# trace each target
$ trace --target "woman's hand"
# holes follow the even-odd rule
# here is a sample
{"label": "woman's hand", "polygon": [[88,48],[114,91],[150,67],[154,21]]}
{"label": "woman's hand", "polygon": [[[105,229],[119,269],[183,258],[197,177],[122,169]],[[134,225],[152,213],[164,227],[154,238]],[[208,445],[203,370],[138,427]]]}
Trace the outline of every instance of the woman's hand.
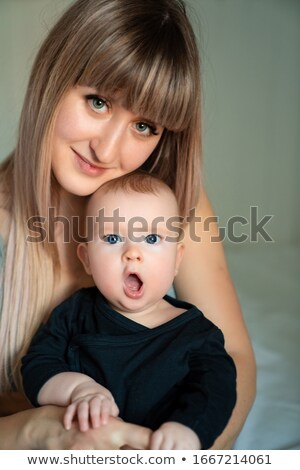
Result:
{"label": "woman's hand", "polygon": [[91,429],[84,433],[80,432],[74,423],[70,431],[66,431],[63,425],[63,418],[66,408],[49,405],[38,408],[31,409],[9,416],[0,419],[0,449],[7,449],[54,450],[82,449],[87,450],[112,450],[124,448],[145,449],[149,448],[151,432],[149,429],[132,424],[124,422],[117,418],[110,417],[108,424],[104,427],[96,429]]}

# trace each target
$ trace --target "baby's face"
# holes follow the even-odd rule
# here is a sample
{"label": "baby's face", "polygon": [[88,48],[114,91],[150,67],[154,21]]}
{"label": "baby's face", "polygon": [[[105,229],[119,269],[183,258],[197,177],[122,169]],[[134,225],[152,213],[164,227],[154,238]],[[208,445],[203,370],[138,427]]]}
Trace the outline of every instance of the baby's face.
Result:
{"label": "baby's face", "polygon": [[172,284],[180,263],[183,247],[178,241],[178,208],[175,198],[171,193],[161,189],[157,194],[129,192],[119,190],[115,193],[111,192],[94,196],[89,206],[88,215],[94,217],[94,236],[92,241],[80,248],[79,255],[85,266],[88,273],[92,275],[98,288],[114,308],[122,313],[131,313],[143,311],[154,305],[164,296]]}

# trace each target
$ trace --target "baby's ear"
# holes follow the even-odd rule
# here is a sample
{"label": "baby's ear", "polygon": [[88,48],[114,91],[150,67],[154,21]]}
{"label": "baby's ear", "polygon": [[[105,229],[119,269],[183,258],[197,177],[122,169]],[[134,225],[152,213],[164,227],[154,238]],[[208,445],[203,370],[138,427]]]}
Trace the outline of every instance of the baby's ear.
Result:
{"label": "baby's ear", "polygon": [[84,267],[87,274],[91,276],[91,272],[90,265],[88,251],[88,244],[86,243],[80,243],[77,248],[77,254]]}
{"label": "baby's ear", "polygon": [[180,264],[184,253],[185,247],[183,243],[179,242],[177,244],[176,264],[175,267],[175,276],[176,276],[179,270]]}

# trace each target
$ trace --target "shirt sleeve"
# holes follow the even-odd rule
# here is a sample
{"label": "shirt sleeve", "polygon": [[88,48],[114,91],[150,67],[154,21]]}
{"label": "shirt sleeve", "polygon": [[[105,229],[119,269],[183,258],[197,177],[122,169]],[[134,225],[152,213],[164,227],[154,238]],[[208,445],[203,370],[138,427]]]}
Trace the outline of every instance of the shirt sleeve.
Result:
{"label": "shirt sleeve", "polygon": [[42,325],[34,337],[27,353],[22,360],[22,366],[21,370],[22,374],[24,391],[28,398],[34,406],[39,406],[37,399],[39,391],[46,382],[52,377],[62,372],[67,372],[71,370],[67,360],[67,353],[69,341],[72,315],[64,302],[53,311],[47,323]]}
{"label": "shirt sleeve", "polygon": [[202,449],[208,449],[224,429],[230,417],[236,401],[236,371],[234,363],[230,356],[226,352],[224,348],[224,340],[222,332],[215,326],[209,334],[201,349],[192,351],[189,360],[190,371],[182,386],[182,392],[179,397],[176,408],[169,417],[169,421],[175,421],[187,426],[196,432],[200,440]]}

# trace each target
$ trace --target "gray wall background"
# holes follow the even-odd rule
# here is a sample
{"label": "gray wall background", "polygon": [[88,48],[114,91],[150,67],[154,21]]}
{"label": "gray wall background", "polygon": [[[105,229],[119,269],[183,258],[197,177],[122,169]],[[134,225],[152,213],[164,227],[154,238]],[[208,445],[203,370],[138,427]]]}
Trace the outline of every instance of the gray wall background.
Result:
{"label": "gray wall background", "polygon": [[[275,216],[265,227],[277,244],[295,243],[300,240],[299,205],[300,135],[299,128],[300,116],[300,0],[187,0],[199,42],[202,59],[204,127],[204,181],[221,224],[225,227],[231,217],[237,215],[249,220],[250,206],[258,206],[258,219],[268,214]],[[17,124],[31,65],[40,43],[49,28],[64,8],[70,4],[72,0],[0,0],[0,55],[1,59],[0,86],[0,159],[4,158],[14,146]],[[235,224],[235,235],[249,234],[249,226]],[[259,244],[265,243],[262,237],[258,236]]]}

